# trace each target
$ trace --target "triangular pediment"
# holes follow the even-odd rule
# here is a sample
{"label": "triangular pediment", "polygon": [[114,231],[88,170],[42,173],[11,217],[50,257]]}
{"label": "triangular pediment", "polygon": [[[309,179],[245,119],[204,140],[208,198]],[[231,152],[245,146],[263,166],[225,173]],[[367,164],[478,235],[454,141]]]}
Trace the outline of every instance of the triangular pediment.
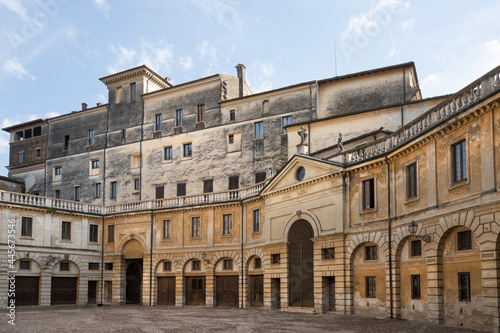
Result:
{"label": "triangular pediment", "polygon": [[[287,163],[284,167],[264,188],[261,192],[262,195],[303,183],[329,175],[342,171],[344,169],[340,164],[311,157],[302,155],[294,155]],[[302,167],[303,169],[303,177],[301,180],[299,174]]]}

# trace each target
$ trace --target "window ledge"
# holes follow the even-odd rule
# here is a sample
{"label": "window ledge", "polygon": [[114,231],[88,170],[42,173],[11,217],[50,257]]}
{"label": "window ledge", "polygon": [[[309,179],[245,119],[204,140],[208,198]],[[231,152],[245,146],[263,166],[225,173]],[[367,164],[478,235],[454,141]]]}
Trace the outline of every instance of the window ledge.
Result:
{"label": "window ledge", "polygon": [[406,198],[404,202],[404,204],[409,204],[414,202],[419,201],[420,197],[419,199],[419,195],[417,195],[417,196],[409,198]]}
{"label": "window ledge", "polygon": [[20,236],[19,239],[26,240],[34,240],[34,237],[32,236]]}
{"label": "window ledge", "polygon": [[253,230],[252,235],[261,235],[262,232],[260,231],[254,231]]}
{"label": "window ledge", "polygon": [[74,243],[70,240],[65,240],[61,239],[60,242],[63,243]]}
{"label": "window ledge", "polygon": [[166,159],[168,160],[163,159],[163,163],[166,164],[172,163],[174,161],[171,159]]}
{"label": "window ledge", "polygon": [[367,209],[364,210],[361,210],[360,215],[372,213],[377,212],[378,208],[377,210],[377,207],[373,208]]}
{"label": "window ledge", "polygon": [[456,188],[464,186],[469,184],[470,182],[469,178],[467,178],[467,179],[459,181],[460,182],[451,183],[449,187],[449,190],[452,190]]}
{"label": "window ledge", "polygon": [[254,138],[253,141],[256,142],[263,141],[264,139],[264,137],[259,137],[261,138]]}
{"label": "window ledge", "polygon": [[189,157],[184,157],[183,156],[182,161],[191,160],[192,160],[192,156],[187,156]]}
{"label": "window ledge", "polygon": [[232,238],[233,236],[233,234],[224,234],[220,237],[225,238]]}

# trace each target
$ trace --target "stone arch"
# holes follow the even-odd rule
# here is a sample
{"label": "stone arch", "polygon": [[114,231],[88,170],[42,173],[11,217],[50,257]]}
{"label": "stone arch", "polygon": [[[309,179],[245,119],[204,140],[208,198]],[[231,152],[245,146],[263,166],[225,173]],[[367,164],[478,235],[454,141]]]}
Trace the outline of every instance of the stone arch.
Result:
{"label": "stone arch", "polygon": [[241,270],[242,265],[241,258],[241,254],[235,251],[219,251],[212,257],[213,265],[214,272],[215,274],[215,269],[218,262],[223,259],[225,258],[229,258],[233,259],[233,260],[236,265],[237,269],[232,268],[236,271],[240,272]]}
{"label": "stone arch", "polygon": [[118,253],[122,254],[125,246],[129,241],[133,240],[138,241],[141,245],[144,251],[148,250],[147,242],[146,241],[142,236],[134,234],[130,234],[121,239],[117,247]]}
{"label": "stone arch", "polygon": [[158,268],[161,263],[162,262],[166,260],[170,261],[172,264],[172,271],[173,273],[178,271],[178,269],[182,269],[182,267],[178,265],[177,264],[175,258],[173,254],[163,254],[159,255],[153,256],[152,265],[154,267],[153,271],[153,275],[156,275],[157,273]]}
{"label": "stone arch", "polygon": [[245,264],[245,271],[248,271],[249,264],[252,258],[254,257],[258,257],[262,260],[261,261],[263,267],[266,263],[265,255],[261,248],[253,248],[245,254],[244,260]]}
{"label": "stone arch", "polygon": [[299,211],[291,217],[285,224],[282,234],[282,242],[287,244],[289,236],[290,229],[295,222],[302,220],[308,221],[313,230],[314,238],[318,237],[321,230],[321,224],[318,217],[313,213],[308,211],[304,212]]}
{"label": "stone arch", "polygon": [[388,244],[386,241],[386,236],[383,236],[381,232],[377,231],[378,232],[369,232],[352,236],[350,240],[349,239],[349,244],[347,250],[348,255],[351,261],[353,255],[358,249],[362,245],[365,243],[373,243],[379,246],[384,252],[387,257],[388,253]]}
{"label": "stone arch", "polygon": [[[84,266],[81,259],[80,259],[78,255],[66,255],[68,254],[62,255],[52,256],[52,254],[46,258],[45,265],[45,269],[52,272],[57,263],[61,261],[69,261],[75,263],[80,273],[83,269],[84,271]],[[43,265],[42,268],[43,270]]]}
{"label": "stone arch", "polygon": [[39,265],[39,266],[42,271],[42,267],[43,259],[39,253],[35,253],[20,251],[16,251],[16,261],[22,259],[29,259],[35,262]]}
{"label": "stone arch", "polygon": [[183,258],[179,260],[177,264],[181,269],[182,274],[186,271],[186,267],[189,262],[193,260],[200,260],[202,263],[202,265],[205,265],[205,272],[201,271],[204,273],[208,272],[212,266],[212,262],[211,260],[209,264],[203,260],[202,259],[202,255],[203,251],[201,252],[192,252],[184,254]]}

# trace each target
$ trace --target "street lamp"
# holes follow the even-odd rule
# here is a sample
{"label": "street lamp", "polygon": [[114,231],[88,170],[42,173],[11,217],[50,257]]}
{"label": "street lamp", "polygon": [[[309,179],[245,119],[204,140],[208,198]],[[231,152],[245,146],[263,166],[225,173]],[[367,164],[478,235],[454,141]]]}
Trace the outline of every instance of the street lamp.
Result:
{"label": "street lamp", "polygon": [[413,221],[408,225],[408,231],[412,236],[416,237],[425,242],[428,243],[431,241],[431,237],[428,235],[416,235],[417,229],[418,229],[418,225]]}

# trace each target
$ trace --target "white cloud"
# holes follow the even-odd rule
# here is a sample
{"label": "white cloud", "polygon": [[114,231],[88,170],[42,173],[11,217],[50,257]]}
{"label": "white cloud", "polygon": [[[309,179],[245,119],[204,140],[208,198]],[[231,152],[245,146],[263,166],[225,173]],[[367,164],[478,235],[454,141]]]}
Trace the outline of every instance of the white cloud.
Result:
{"label": "white cloud", "polygon": [[201,43],[197,45],[198,50],[200,53],[200,57],[203,61],[206,58],[208,58],[209,65],[206,71],[204,72],[208,75],[209,74],[214,74],[214,73],[219,67],[219,62],[217,54],[217,49],[209,42],[205,40]]}
{"label": "white cloud", "polygon": [[193,62],[191,57],[189,56],[187,57],[182,57],[179,59],[179,63],[180,63],[184,70],[190,70],[193,66]]}
{"label": "white cloud", "polygon": [[166,72],[170,71],[170,65],[173,61],[173,46],[162,40],[155,42],[151,42],[141,37],[141,42],[137,49],[138,50],[132,48],[128,49],[118,44],[115,45],[111,44],[110,47],[111,51],[116,55],[117,59],[111,65],[107,66],[107,71],[110,73],[115,73],[126,69],[144,64],[157,72]]}
{"label": "white cloud", "polygon": [[72,26],[69,26],[64,29],[64,34],[66,37],[68,39],[74,42],[76,42],[76,37],[78,32],[76,28]]}
{"label": "white cloud", "polygon": [[344,40],[355,37],[357,35],[363,34],[372,35],[376,34],[377,29],[379,25],[383,27],[388,25],[392,19],[392,16],[406,12],[409,7],[409,1],[397,0],[380,0],[375,6],[360,14],[352,16],[349,21],[347,28],[342,33],[342,39]]}
{"label": "white cloud", "polygon": [[20,79],[23,79],[24,77],[28,77],[32,79],[32,80],[36,80],[36,77],[28,73],[26,70],[16,57],[15,57],[5,61],[2,68],[4,71]]}
{"label": "white cloud", "polygon": [[257,93],[274,89],[273,88],[273,83],[272,78],[275,72],[273,64],[269,62],[253,62],[247,69],[247,82],[252,89],[252,92]]}
{"label": "white cloud", "polygon": [[243,26],[243,21],[240,16],[236,6],[238,2],[231,0],[212,0],[208,1],[204,0],[190,0],[191,3],[196,6],[203,11],[206,15],[211,17],[219,24],[224,26],[232,31],[240,31]]}
{"label": "white cloud", "polygon": [[106,103],[106,99],[105,95],[101,94],[98,94],[97,96],[97,100],[101,103]]}
{"label": "white cloud", "polygon": [[0,154],[3,154],[8,153],[9,149],[9,142],[10,138],[9,138],[8,134],[4,134],[3,130],[0,136]]}
{"label": "white cloud", "polygon": [[94,0],[94,2],[100,10],[104,12],[106,16],[107,19],[108,17],[108,11],[109,11],[111,7],[110,6],[107,2],[107,0]]}
{"label": "white cloud", "polygon": [[275,70],[274,69],[273,65],[270,63],[265,63],[261,65],[261,70],[263,75],[267,76],[271,76],[273,75]]}
{"label": "white cloud", "polygon": [[400,22],[399,24],[403,31],[408,35],[412,33],[414,24],[414,19],[410,19],[410,20]]}
{"label": "white cloud", "polygon": [[13,12],[20,17],[23,21],[27,22],[31,22],[32,20],[28,13],[27,8],[23,7],[20,0],[0,0],[0,4],[4,5],[8,9]]}
{"label": "white cloud", "polygon": [[50,112],[45,113],[45,118],[51,118],[59,116],[60,114],[56,112],[52,111]]}

